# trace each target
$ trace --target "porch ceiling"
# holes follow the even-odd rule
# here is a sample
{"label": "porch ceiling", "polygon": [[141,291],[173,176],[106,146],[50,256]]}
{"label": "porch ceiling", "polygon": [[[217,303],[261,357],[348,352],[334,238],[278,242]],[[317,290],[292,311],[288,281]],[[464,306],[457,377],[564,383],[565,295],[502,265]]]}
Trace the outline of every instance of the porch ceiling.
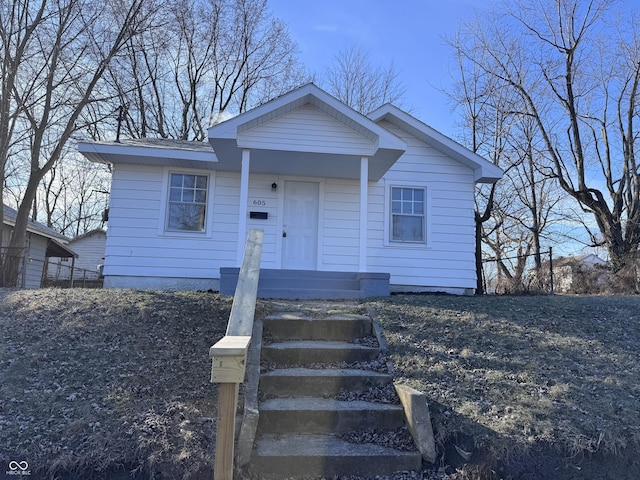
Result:
{"label": "porch ceiling", "polygon": [[[361,155],[356,155],[260,149],[251,148],[250,153],[250,173],[350,179],[358,180],[360,176]],[[217,155],[218,161],[216,168],[220,170],[241,172],[242,149],[237,146],[235,139],[210,139]],[[401,153],[397,150],[379,148],[369,159],[368,181],[378,181],[394,163]]]}

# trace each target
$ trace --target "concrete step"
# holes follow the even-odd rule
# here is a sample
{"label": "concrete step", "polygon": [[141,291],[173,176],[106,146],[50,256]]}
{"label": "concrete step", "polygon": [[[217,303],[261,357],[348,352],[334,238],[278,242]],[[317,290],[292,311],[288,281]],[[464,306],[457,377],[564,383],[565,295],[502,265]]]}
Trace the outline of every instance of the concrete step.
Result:
{"label": "concrete step", "polygon": [[287,435],[285,436],[265,436],[258,439],[251,461],[252,470],[264,478],[278,479],[287,478],[306,478],[323,476],[327,477],[347,475],[367,476],[389,475],[395,472],[417,470],[421,469],[421,457],[419,452],[405,452],[371,444],[353,444],[329,435]]}
{"label": "concrete step", "polygon": [[392,383],[392,377],[387,374],[371,371],[355,369],[319,369],[297,368],[285,368],[263,373],[260,378],[260,391],[268,397],[302,397],[306,396],[333,397],[342,390],[351,391],[358,391],[373,387],[382,387]]}
{"label": "concrete step", "polygon": [[379,351],[378,347],[369,347],[351,343],[338,341],[299,340],[301,341],[277,342],[262,346],[262,360],[267,362],[274,363],[284,366],[298,365],[302,366],[317,363],[336,363],[345,362],[350,363],[371,361],[378,357]]}
{"label": "concrete step", "polygon": [[296,289],[300,288],[311,289],[322,289],[331,288],[337,290],[341,289],[359,291],[360,287],[359,281],[356,274],[348,274],[336,272],[325,272],[329,274],[318,276],[315,272],[295,271],[284,271],[276,276],[266,274],[261,276],[262,282],[259,282],[259,288],[271,288],[274,283],[277,288],[284,289]]}
{"label": "concrete step", "polygon": [[[261,269],[258,286],[258,298],[317,299],[335,299],[358,298],[389,295],[389,273],[320,271],[312,270],[285,270]],[[220,272],[220,292],[225,295],[233,295],[238,279],[239,268],[221,267]]]}
{"label": "concrete step", "polygon": [[309,434],[346,432],[358,430],[364,427],[374,426],[380,429],[392,429],[400,427],[404,424],[404,415],[402,406],[361,401],[342,401],[338,400],[308,397],[297,397],[295,398],[276,398],[263,401],[259,406],[260,413],[258,430],[263,434],[305,433]]}
{"label": "concrete step", "polygon": [[338,314],[322,318],[313,319],[296,312],[283,312],[269,316],[263,321],[265,334],[274,336],[280,339],[337,340],[346,341],[370,335],[372,334],[372,321],[367,315],[349,314]]}
{"label": "concrete step", "polygon": [[[262,343],[261,361],[276,365],[277,369],[260,374],[259,390],[263,400],[258,403],[259,417],[254,425],[253,448],[248,468],[261,478],[287,479],[331,478],[349,475],[370,477],[420,469],[422,460],[419,452],[406,452],[371,444],[353,444],[336,437],[341,433],[355,433],[372,428],[383,430],[394,430],[406,424],[404,410],[400,404],[387,404],[362,401],[342,401],[334,398],[342,389],[351,392],[366,390],[371,387],[383,387],[393,382],[389,374],[351,368],[331,368],[329,364],[367,362],[378,359],[380,348],[356,344],[348,341],[373,335],[372,320],[367,315],[343,314],[316,319],[294,312],[282,312],[264,319],[264,334],[272,343]],[[327,368],[306,368],[311,364],[318,364]]]}
{"label": "concrete step", "polygon": [[305,288],[300,286],[296,288],[274,288],[264,287],[259,290],[259,298],[268,299],[281,299],[304,300],[318,299],[331,300],[353,299],[362,297],[360,289],[344,288],[333,289],[327,288]]}

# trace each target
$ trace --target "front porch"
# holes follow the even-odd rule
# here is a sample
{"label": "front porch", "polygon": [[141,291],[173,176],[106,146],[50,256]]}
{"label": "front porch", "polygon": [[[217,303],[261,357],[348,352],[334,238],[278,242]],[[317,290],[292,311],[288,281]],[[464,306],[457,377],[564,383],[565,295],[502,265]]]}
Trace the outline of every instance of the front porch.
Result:
{"label": "front porch", "polygon": [[[329,271],[261,269],[258,286],[258,298],[306,299],[336,299],[359,298],[386,296],[390,294],[389,273],[363,272],[345,272]],[[220,268],[220,293],[226,295],[233,295],[238,280],[239,268]]]}

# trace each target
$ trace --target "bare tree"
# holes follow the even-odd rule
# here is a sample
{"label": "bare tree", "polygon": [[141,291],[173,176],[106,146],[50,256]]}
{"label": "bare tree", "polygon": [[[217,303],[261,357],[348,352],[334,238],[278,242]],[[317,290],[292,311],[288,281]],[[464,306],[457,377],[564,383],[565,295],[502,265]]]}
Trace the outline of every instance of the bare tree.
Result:
{"label": "bare tree", "polygon": [[258,105],[303,83],[307,77],[297,60],[297,50],[284,24],[269,13],[266,0],[182,0],[177,3],[164,4],[160,11],[162,35],[153,32],[132,38],[127,42],[126,53],[113,64],[110,73],[110,82],[118,94],[119,102],[127,107],[124,128],[127,135],[135,138],[156,137],[189,140],[205,140],[209,126]]}
{"label": "bare tree", "polygon": [[[469,62],[461,52],[462,46],[460,37],[456,37],[448,42],[456,53],[457,69],[454,75],[454,89],[444,92],[449,97],[456,108],[462,111],[462,120],[461,124],[463,135],[462,141],[475,153],[479,154],[505,169],[509,170],[511,162],[507,156],[505,146],[510,126],[509,118],[502,107],[503,101],[495,91],[497,84],[492,77],[481,70],[473,62]],[[483,280],[483,238],[487,238],[503,224],[494,221],[493,214],[496,203],[496,184],[482,184],[478,187],[475,199],[476,207],[474,216],[475,230],[476,294],[481,295],[485,290]],[[473,48],[473,45],[464,45],[468,48]],[[475,54],[482,55],[482,49]]]}
{"label": "bare tree", "polygon": [[41,194],[37,201],[39,208],[44,214],[46,218],[46,225],[63,234],[72,238],[100,227],[103,222],[103,213],[107,206],[107,197],[110,185],[110,172],[107,165],[90,163],[76,155],[71,154],[66,157],[64,162],[59,162],[46,173],[41,182]]}
{"label": "bare tree", "polygon": [[541,242],[544,237],[550,238],[554,235],[550,228],[560,219],[560,212],[556,210],[563,196],[559,191],[557,184],[543,172],[549,164],[540,141],[535,122],[529,117],[521,117],[516,128],[512,129],[509,141],[514,142],[510,147],[517,160],[506,176],[502,187],[511,193],[509,200],[509,208],[505,209],[506,214],[512,222],[525,231],[533,252],[535,269],[540,270],[542,263],[541,255],[542,251]]}
{"label": "bare tree", "polygon": [[471,25],[464,33],[486,53],[479,57],[475,56],[477,50],[461,49],[462,54],[498,83],[501,91],[510,91],[517,101],[512,108],[512,115],[531,117],[544,146],[544,156],[550,163],[540,168],[543,173],[558,182],[563,191],[576,201],[586,213],[593,215],[598,227],[600,241],[607,249],[614,268],[620,269],[637,249],[640,242],[640,174],[635,152],[637,138],[638,88],[640,81],[640,44],[634,15],[627,13],[625,17],[614,18],[610,15],[613,2],[608,0],[540,0],[532,3],[521,1],[505,4],[501,14],[492,19],[486,16],[481,23]]}
{"label": "bare tree", "polygon": [[[533,253],[535,269],[540,269],[542,263],[541,254],[541,240],[551,236],[551,226],[557,216],[554,210],[560,198],[556,185],[544,174],[543,169],[549,166],[535,122],[530,117],[517,114],[519,98],[511,91],[503,88],[500,80],[480,67],[488,54],[483,44],[478,43],[475,38],[458,35],[449,43],[456,53],[458,64],[454,76],[455,88],[447,93],[458,109],[462,111],[462,141],[473,150],[504,169],[505,177],[495,185],[480,185],[476,197],[476,250],[477,294],[484,293],[483,247],[496,262],[498,275],[506,289],[523,288],[527,282],[523,276],[529,263],[526,255]],[[473,51],[473,60],[468,59]]]}
{"label": "bare tree", "polygon": [[44,175],[62,158],[68,143],[74,133],[84,127],[82,115],[88,105],[101,100],[100,83],[109,64],[127,41],[144,27],[147,13],[155,11],[153,7],[147,8],[148,0],[116,0],[97,2],[86,0],[61,0],[53,3],[43,0],[39,2],[1,2],[0,7],[0,39],[2,61],[0,139],[0,169],[5,178],[8,165],[28,165],[26,183],[2,268],[5,285],[16,285],[21,252],[25,242],[29,214]]}
{"label": "bare tree", "polygon": [[398,72],[393,62],[386,66],[377,66],[372,63],[369,52],[362,50],[359,46],[355,45],[342,50],[335,55],[333,64],[327,69],[325,82],[329,92],[342,102],[361,113],[366,114],[386,103],[393,103],[400,107],[404,102],[405,89],[398,77]]}

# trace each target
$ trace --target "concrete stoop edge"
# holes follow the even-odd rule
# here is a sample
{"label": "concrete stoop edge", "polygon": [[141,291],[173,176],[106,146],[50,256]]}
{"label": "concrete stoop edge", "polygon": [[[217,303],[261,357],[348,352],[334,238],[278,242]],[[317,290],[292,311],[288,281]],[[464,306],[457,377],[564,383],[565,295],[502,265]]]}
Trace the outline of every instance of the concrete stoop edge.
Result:
{"label": "concrete stoop edge", "polygon": [[423,393],[408,386],[402,385],[394,385],[404,410],[407,426],[424,460],[431,463],[435,463],[436,457],[435,441],[430,416],[427,399]]}
{"label": "concrete stoop edge", "polygon": [[252,338],[248,353],[243,395],[244,401],[244,405],[240,428],[235,430],[238,432],[237,439],[234,465],[235,463],[236,472],[249,463],[255,439],[259,418],[258,392],[260,375],[260,359],[262,343],[263,323],[261,320],[255,320],[253,325]]}
{"label": "concrete stoop edge", "polygon": [[[404,410],[407,426],[424,460],[431,463],[435,463],[436,457],[435,441],[432,426],[427,399],[425,394],[411,387],[399,384],[394,384]],[[380,347],[380,352],[386,352],[388,345],[382,328],[378,320],[376,312],[374,308],[368,306],[366,309],[368,315],[372,320],[372,325]],[[389,373],[393,371],[392,363],[388,362]]]}

